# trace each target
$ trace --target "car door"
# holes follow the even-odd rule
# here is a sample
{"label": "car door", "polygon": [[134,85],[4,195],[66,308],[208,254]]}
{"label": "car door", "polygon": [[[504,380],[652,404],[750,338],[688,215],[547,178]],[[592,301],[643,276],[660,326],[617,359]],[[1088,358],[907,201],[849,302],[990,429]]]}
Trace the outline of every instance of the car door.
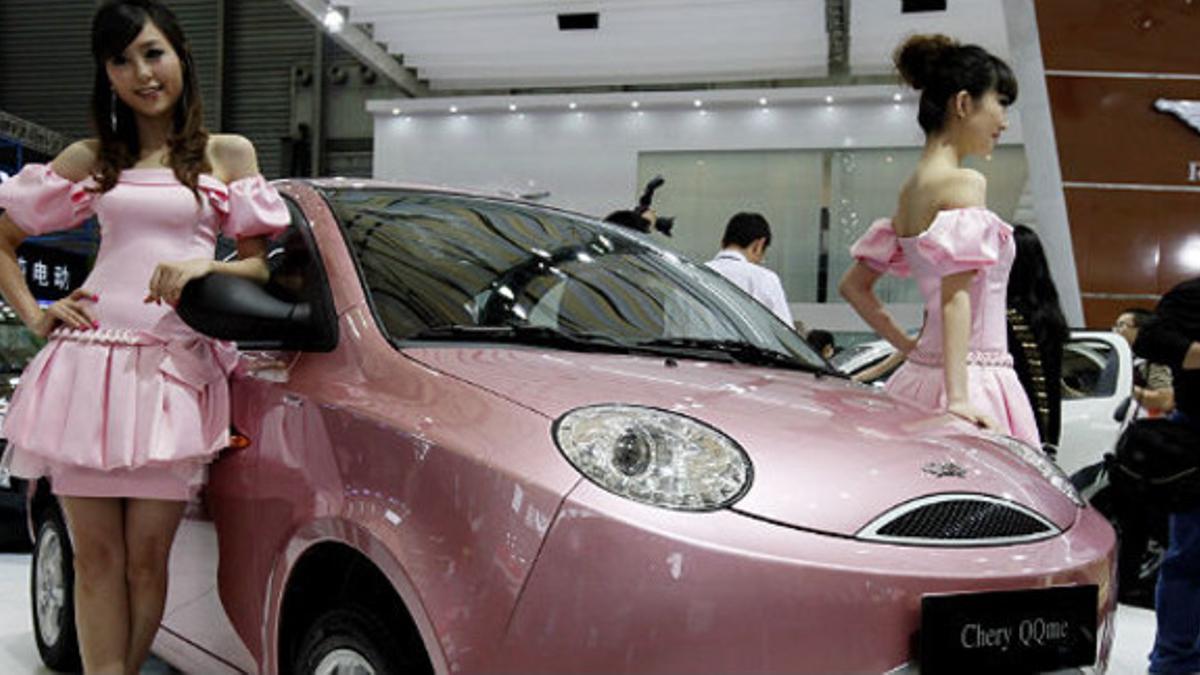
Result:
{"label": "car door", "polygon": [[1063,372],[1062,429],[1058,463],[1069,475],[1102,459],[1103,455],[1111,450],[1120,431],[1120,422],[1114,419],[1114,412],[1132,390],[1132,353],[1125,339],[1115,333],[1094,331],[1073,331],[1069,341],[1064,345]]}
{"label": "car door", "polygon": [[[259,463],[262,438],[256,436],[262,429],[286,427],[270,424],[273,419],[292,418],[293,398],[280,381],[285,380],[288,367],[299,357],[294,353],[243,351],[232,384],[232,423],[248,444],[242,449],[227,448],[210,467],[209,479],[199,495],[188,505],[171,554],[169,595],[162,627],[240,671],[257,672],[262,652],[262,611],[269,564],[259,545],[259,526],[263,519]],[[273,295],[295,303],[316,295],[328,306],[328,288],[309,223],[296,203],[286,198],[293,219],[290,227],[273,241],[267,255],[272,277],[267,286]],[[254,428],[248,428],[243,408],[253,410]]]}

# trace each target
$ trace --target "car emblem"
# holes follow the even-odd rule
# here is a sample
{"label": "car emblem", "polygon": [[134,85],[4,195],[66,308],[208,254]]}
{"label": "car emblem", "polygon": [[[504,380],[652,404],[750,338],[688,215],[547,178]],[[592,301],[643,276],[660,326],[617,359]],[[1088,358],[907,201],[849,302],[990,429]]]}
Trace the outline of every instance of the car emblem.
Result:
{"label": "car emblem", "polygon": [[922,466],[922,471],[937,478],[965,478],[967,475],[967,470],[960,465],[952,461],[948,460],[943,462],[930,462]]}
{"label": "car emblem", "polygon": [[1161,112],[1174,114],[1178,118],[1198,132],[1200,132],[1200,101],[1190,100],[1172,100],[1160,98],[1155,101],[1154,105],[1155,109]]}

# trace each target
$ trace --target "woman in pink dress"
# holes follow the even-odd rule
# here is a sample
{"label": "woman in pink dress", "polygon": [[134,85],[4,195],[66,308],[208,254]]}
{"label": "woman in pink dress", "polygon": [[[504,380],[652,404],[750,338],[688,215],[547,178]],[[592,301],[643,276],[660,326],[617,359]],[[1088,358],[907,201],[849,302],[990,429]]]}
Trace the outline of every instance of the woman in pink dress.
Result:
{"label": "woman in pink dress", "polygon": [[[290,222],[285,204],[259,174],[253,146],[241,136],[209,135],[203,128],[197,76],[181,29],[172,13],[156,0],[115,0],[101,5],[93,20],[92,47],[96,70],[91,113],[98,137],[72,144],[48,165],[30,165],[0,187],[0,291],[29,328],[50,340],[25,371],[4,425],[12,473],[29,478],[48,477],[66,515],[75,554],[76,621],[84,668],[89,673],[136,673],[146,657],[164,611],[168,554],[187,500],[203,480],[206,465],[228,442],[229,408],[227,375],[236,356],[230,345],[215,342],[189,329],[172,309],[186,282],[214,272],[266,281],[266,238]],[[14,252],[24,237],[74,227],[94,213],[101,223],[101,242],[95,266],[82,287],[43,311],[31,295]],[[236,262],[213,262],[217,233],[236,238],[239,256]]]}
{"label": "woman in pink dress", "polygon": [[[907,356],[907,362],[890,378],[886,389],[896,397],[957,416],[980,427],[999,431],[1040,447],[1034,415],[1008,355],[1006,332],[1006,285],[1016,250],[1011,227],[986,208],[986,177],[959,164],[965,156],[989,154],[1006,125],[1006,109],[1017,97],[1017,82],[1006,63],[975,45],[961,45],[946,36],[913,36],[897,49],[894,59],[902,77],[921,94],[918,121],[928,138],[917,168],[902,188],[894,218],[876,221],[850,250],[856,260],[841,281],[840,291],[865,321]],[[911,338],[896,324],[872,289],[881,275],[914,276],[925,301],[926,321],[919,338]]]}

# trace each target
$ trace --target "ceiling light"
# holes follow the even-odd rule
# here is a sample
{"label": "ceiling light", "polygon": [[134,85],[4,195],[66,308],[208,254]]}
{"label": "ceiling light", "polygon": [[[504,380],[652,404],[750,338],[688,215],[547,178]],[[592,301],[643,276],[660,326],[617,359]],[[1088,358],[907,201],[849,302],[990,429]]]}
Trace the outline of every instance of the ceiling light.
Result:
{"label": "ceiling light", "polygon": [[393,108],[392,111],[393,116],[397,116],[401,114],[401,110],[398,108]]}
{"label": "ceiling light", "polygon": [[518,108],[516,104],[512,103],[513,104],[509,104],[508,109],[512,112],[516,112]]}
{"label": "ceiling light", "polygon": [[336,9],[329,6],[323,18],[323,25],[332,33],[337,33],[343,28],[345,21],[345,17]]}
{"label": "ceiling light", "polygon": [[459,110],[457,106],[450,106],[449,111],[452,114],[457,114]]}
{"label": "ceiling light", "polygon": [[893,95],[893,101],[898,102],[902,101],[903,97],[901,93],[897,93]]}
{"label": "ceiling light", "polygon": [[635,100],[635,101],[630,102],[632,103],[630,104],[632,108],[636,109],[640,107],[640,102]]}
{"label": "ceiling light", "polygon": [[697,99],[693,102],[694,107],[695,107],[699,108],[703,106],[703,102],[701,100]]}
{"label": "ceiling light", "polygon": [[570,110],[574,110],[578,107],[576,102],[570,102],[568,106]]}
{"label": "ceiling light", "polygon": [[758,100],[758,101],[761,106],[767,106],[768,104],[768,99],[764,97],[763,97]]}
{"label": "ceiling light", "polygon": [[833,104],[834,102],[834,97],[831,95],[827,95],[824,100],[826,104]]}

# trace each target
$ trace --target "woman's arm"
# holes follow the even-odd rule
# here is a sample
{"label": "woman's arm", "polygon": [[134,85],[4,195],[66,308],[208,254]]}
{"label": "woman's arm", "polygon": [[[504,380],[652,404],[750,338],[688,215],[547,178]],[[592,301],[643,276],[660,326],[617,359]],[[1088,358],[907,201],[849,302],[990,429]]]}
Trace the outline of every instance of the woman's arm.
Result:
{"label": "woman's arm", "polygon": [[[192,280],[216,273],[240,277],[264,284],[270,277],[265,258],[268,245],[268,237],[247,237],[237,240],[238,260],[229,262],[201,259],[176,262],[163,262],[157,266],[150,280],[148,293],[143,302],[178,304],[184,286]],[[244,137],[232,135],[221,135],[210,138],[209,158],[217,176],[226,183],[259,174],[259,169],[253,145]]]}
{"label": "woman's arm", "polygon": [[971,326],[971,302],[968,287],[978,271],[970,270],[942,277],[941,297],[943,320],[943,363],[948,411],[981,427],[994,430],[998,428],[996,422],[976,409],[970,402],[969,397],[967,367],[966,363]]}
{"label": "woman's arm", "polygon": [[898,326],[874,292],[874,285],[882,275],[857,260],[846,272],[839,284],[839,292],[871,328],[894,346],[901,354],[906,354],[916,347],[917,340],[907,335],[903,329]]}
{"label": "woman's arm", "polygon": [[[59,322],[76,329],[95,328],[96,324],[82,301],[96,298],[94,294],[84,289],[77,289],[45,310],[40,307],[29,288],[17,260],[16,250],[29,234],[6,214],[0,213],[0,294],[26,326],[41,337],[45,337]],[[93,139],[74,143],[63,150],[50,164],[56,174],[72,182],[79,182],[90,176],[97,158],[98,144]]]}

